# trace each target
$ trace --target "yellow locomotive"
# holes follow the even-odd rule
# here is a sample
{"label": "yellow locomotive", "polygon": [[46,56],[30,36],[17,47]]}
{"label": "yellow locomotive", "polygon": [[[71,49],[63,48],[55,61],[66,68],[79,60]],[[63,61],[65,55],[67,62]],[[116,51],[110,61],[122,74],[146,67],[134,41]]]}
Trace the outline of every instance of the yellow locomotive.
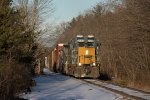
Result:
{"label": "yellow locomotive", "polygon": [[76,37],[72,39],[69,43],[65,44],[63,44],[63,48],[60,49],[57,54],[59,54],[59,61],[57,65],[56,63],[56,66],[59,65],[59,70],[60,72],[68,75],[72,75],[72,76],[80,78],[81,77],[95,78],[99,77],[99,58],[100,45],[93,35],[84,36],[82,35],[77,35]]}

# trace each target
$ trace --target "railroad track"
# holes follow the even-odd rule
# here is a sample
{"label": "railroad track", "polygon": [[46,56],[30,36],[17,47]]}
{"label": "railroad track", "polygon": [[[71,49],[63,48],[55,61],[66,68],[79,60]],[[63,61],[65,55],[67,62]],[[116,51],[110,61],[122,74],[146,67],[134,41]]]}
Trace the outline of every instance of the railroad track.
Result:
{"label": "railroad track", "polygon": [[[128,88],[119,86],[117,85],[105,82],[103,82],[97,79],[81,79],[81,80],[90,84],[92,84],[106,89],[111,91],[122,95],[126,97],[129,97],[135,100],[150,100],[150,93],[146,92],[140,91],[133,89]],[[129,98],[128,100],[130,100]]]}

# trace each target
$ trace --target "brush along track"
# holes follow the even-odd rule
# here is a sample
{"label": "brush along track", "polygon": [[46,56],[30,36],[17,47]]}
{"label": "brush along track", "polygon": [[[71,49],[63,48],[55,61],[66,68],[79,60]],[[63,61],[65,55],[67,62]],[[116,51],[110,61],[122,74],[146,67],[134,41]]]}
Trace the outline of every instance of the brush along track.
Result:
{"label": "brush along track", "polygon": [[129,97],[134,99],[137,100],[150,100],[150,93],[140,91],[134,90],[136,89],[131,89],[124,87],[123,87],[109,83],[103,82],[99,80],[95,79],[81,79],[86,82],[94,85],[99,86],[106,89],[111,91],[125,96],[125,97]]}

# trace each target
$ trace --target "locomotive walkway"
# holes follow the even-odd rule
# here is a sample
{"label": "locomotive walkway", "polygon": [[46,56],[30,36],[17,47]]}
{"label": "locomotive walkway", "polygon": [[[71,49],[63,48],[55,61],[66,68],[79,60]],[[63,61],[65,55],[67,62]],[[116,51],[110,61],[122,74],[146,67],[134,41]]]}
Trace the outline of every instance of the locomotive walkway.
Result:
{"label": "locomotive walkway", "polygon": [[29,94],[24,94],[20,97],[22,97],[29,100],[134,100],[130,98],[113,92],[106,89],[102,88],[98,86],[93,85],[89,83],[87,83],[81,80],[71,78],[71,77],[58,74],[52,73],[48,74],[50,75],[43,75],[39,77],[35,78],[35,80],[37,84],[36,86],[32,88],[32,92]]}

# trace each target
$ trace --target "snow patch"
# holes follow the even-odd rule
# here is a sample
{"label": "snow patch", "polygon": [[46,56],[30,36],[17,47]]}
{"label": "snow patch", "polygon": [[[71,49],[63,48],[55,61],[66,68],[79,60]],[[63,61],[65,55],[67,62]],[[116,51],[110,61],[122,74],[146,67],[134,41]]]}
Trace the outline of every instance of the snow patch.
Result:
{"label": "snow patch", "polygon": [[[33,79],[35,80],[37,84],[36,86],[32,88],[32,90],[31,94],[24,94],[20,97],[22,97],[29,100],[119,100],[124,97],[120,95],[107,90],[103,88],[97,87],[99,86],[92,85],[82,81],[75,79],[73,79],[68,76],[64,76],[59,74],[51,73],[48,72],[49,75],[48,76],[44,75]],[[46,72],[47,74],[47,69]]]}

